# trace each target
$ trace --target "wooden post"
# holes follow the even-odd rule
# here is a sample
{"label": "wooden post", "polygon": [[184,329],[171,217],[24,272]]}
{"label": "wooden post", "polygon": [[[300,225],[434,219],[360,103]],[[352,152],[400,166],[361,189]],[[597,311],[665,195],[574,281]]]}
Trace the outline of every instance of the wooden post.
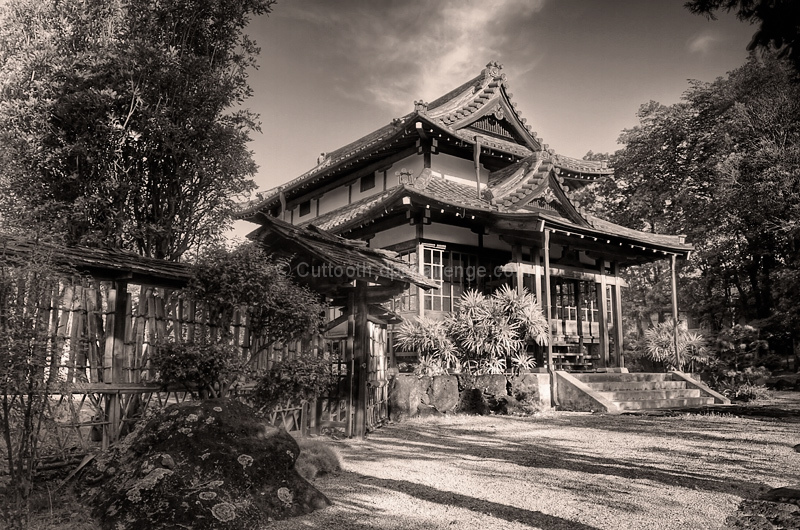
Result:
{"label": "wooden post", "polygon": [[537,248],[534,254],[534,249],[531,249],[532,257],[534,259],[535,271],[535,292],[536,298],[543,310],[545,306],[542,296],[542,249]]}
{"label": "wooden post", "polygon": [[514,245],[512,248],[512,261],[514,262],[516,269],[515,268],[516,287],[517,293],[521,295],[524,287],[523,282],[523,272],[521,267],[522,259],[522,249],[521,245]]}
{"label": "wooden post", "polygon": [[352,437],[353,433],[354,391],[354,386],[356,375],[354,363],[355,320],[355,293],[351,291],[348,295],[348,301],[346,309],[347,313],[347,337],[345,345],[345,358],[348,368],[348,395],[345,434],[346,437]]}
{"label": "wooden post", "polygon": [[549,230],[544,230],[544,279],[543,308],[545,308],[545,312],[548,324],[549,335],[547,349],[547,360],[548,368],[552,373],[553,369],[553,343],[552,314],[551,306],[552,302],[550,294],[551,290],[550,279],[550,234]]}
{"label": "wooden post", "polygon": [[670,259],[671,269],[672,312],[673,322],[673,343],[675,350],[675,359],[678,365],[676,367],[683,371],[683,365],[678,348],[678,334],[679,330],[678,317],[677,281],[676,255],[672,254]]}
{"label": "wooden post", "polygon": [[598,318],[601,364],[603,368],[608,367],[609,361],[609,335],[607,313],[607,307],[608,303],[607,294],[607,287],[605,271],[605,260],[600,259],[600,282],[596,284],[598,305],[599,303]]}
{"label": "wooden post", "polygon": [[367,282],[357,281],[355,343],[355,367],[358,373],[357,396],[355,414],[355,437],[363,439],[366,433],[366,424],[368,400],[368,379],[367,375],[369,356],[370,339],[369,335],[367,293]]}
{"label": "wooden post", "polygon": [[612,303],[612,307],[614,318],[616,361],[617,367],[624,368],[623,343],[624,334],[623,329],[622,298],[619,271],[619,264],[614,261],[613,268],[613,272],[616,279],[613,289]]}

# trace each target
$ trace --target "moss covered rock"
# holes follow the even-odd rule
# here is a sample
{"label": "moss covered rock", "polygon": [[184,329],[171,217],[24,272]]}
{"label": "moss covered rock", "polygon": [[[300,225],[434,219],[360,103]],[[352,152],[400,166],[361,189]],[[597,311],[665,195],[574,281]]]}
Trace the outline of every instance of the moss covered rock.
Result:
{"label": "moss covered rock", "polygon": [[110,529],[230,529],[255,528],[270,521],[300,515],[330,505],[330,501],[300,476],[293,467],[300,451],[297,444],[285,431],[274,428],[256,417],[252,408],[232,400],[210,400],[170,406],[160,415],[133,432],[115,449],[98,458],[83,477],[88,487],[85,497],[104,527]]}

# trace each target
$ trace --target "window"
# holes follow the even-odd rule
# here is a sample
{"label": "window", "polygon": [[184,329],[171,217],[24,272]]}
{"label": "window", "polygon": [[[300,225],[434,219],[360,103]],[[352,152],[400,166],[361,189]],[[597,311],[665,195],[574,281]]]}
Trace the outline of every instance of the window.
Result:
{"label": "window", "polygon": [[300,217],[311,214],[311,204],[310,200],[304,202],[299,205],[299,215]]}
{"label": "window", "polygon": [[[478,260],[477,256],[460,252],[451,252],[440,248],[425,247],[424,252],[424,274],[438,283],[440,288],[427,291],[424,295],[425,309],[433,311],[452,311],[457,309],[461,296],[466,290],[478,288],[479,275]],[[491,271],[491,267],[487,267],[487,271]]]}
{"label": "window", "polygon": [[[418,286],[412,285],[399,295],[386,303],[388,308],[396,312],[418,312]],[[401,253],[398,257],[409,265],[412,269],[417,270],[417,255],[416,251],[409,251],[411,252]]]}
{"label": "window", "polygon": [[375,187],[375,173],[360,178],[360,192],[364,192],[371,189]]}

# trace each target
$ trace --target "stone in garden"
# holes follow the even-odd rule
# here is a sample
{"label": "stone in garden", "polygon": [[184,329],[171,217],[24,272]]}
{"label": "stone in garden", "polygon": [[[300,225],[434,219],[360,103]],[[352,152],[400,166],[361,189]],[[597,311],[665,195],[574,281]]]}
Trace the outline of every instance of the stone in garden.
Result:
{"label": "stone in garden", "polygon": [[300,449],[290,434],[271,426],[256,417],[253,409],[237,401],[225,400],[209,400],[170,406],[159,416],[140,426],[113,450],[96,458],[84,475],[85,488],[84,501],[91,506],[104,529],[228,529],[265,527],[269,521],[298,516],[330,505],[330,501],[297,473],[294,467]]}
{"label": "stone in garden", "polygon": [[797,452],[800,452],[800,444],[798,444],[794,446],[794,450]]}
{"label": "stone in garden", "polygon": [[484,415],[489,414],[489,406],[483,392],[477,388],[465,389],[460,394],[457,410],[464,413]]}
{"label": "stone in garden", "polygon": [[389,403],[389,412],[391,421],[402,421],[411,417],[417,416],[421,401],[422,394],[419,388],[425,383],[420,383],[419,378],[411,374],[399,374],[394,378],[390,387],[388,399]]}
{"label": "stone in garden", "polygon": [[775,502],[783,502],[794,503],[800,499],[800,484],[777,488],[772,489],[761,495],[760,499],[763,500]]}
{"label": "stone in garden", "polygon": [[456,376],[450,375],[440,375],[432,378],[430,391],[431,405],[436,408],[439,412],[445,413],[454,411],[457,406],[459,401],[458,380]]}
{"label": "stone in garden", "polygon": [[499,374],[488,374],[486,375],[479,375],[475,377],[474,387],[479,389],[484,393],[499,399],[500,397],[508,395],[507,386],[508,382],[505,375]]}

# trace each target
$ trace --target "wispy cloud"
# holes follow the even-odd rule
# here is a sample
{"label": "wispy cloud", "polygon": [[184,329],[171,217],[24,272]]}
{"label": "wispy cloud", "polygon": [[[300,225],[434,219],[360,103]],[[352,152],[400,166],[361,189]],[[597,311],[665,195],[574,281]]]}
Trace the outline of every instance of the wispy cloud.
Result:
{"label": "wispy cloud", "polygon": [[721,38],[716,33],[712,32],[704,31],[690,38],[687,42],[687,48],[690,53],[705,55],[712,51],[716,44],[720,42]]}
{"label": "wispy cloud", "polygon": [[432,100],[475,75],[490,60],[503,61],[504,56],[526,57],[526,64],[515,65],[515,70],[530,71],[537,59],[531,23],[544,4],[544,0],[454,0],[433,2],[424,0],[367,4],[353,0],[341,2],[316,1],[302,5],[285,4],[282,14],[305,26],[322,63],[337,64],[341,70],[334,77],[330,88],[342,94],[363,98],[365,93],[374,103],[382,105],[399,114],[411,110],[413,99]]}

